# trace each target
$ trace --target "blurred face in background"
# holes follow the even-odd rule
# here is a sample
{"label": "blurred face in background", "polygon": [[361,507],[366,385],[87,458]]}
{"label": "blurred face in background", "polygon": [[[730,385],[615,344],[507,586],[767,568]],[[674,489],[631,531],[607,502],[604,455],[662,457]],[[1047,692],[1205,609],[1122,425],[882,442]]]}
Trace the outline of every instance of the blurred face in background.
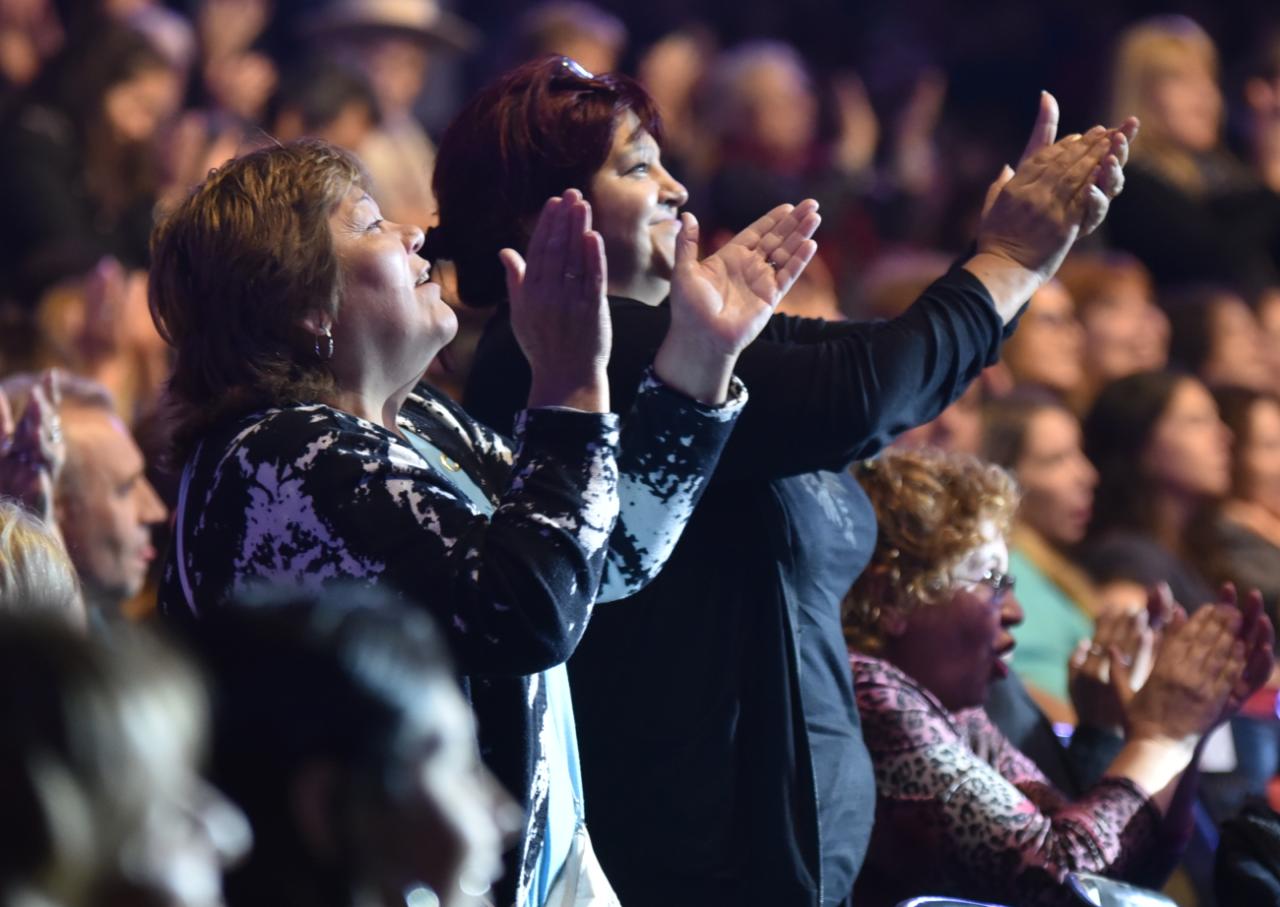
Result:
{"label": "blurred face in background", "polygon": [[1257,316],[1240,297],[1233,294],[1223,294],[1214,299],[1208,317],[1210,340],[1208,356],[1201,369],[1201,376],[1208,385],[1232,385],[1262,391],[1272,388],[1271,354]]}
{"label": "blurred face in background", "polygon": [[1084,537],[1092,512],[1094,489],[1098,482],[1098,474],[1082,450],[1082,436],[1078,421],[1068,410],[1045,406],[1032,415],[1026,427],[1022,451],[1013,469],[1023,492],[1019,510],[1019,519],[1049,541],[1062,547],[1076,544]]}
{"label": "blurred face in background", "polygon": [[1182,59],[1176,62],[1170,60],[1149,78],[1149,110],[1158,122],[1146,124],[1177,145],[1190,152],[1207,152],[1218,145],[1223,106],[1223,102],[1216,78],[1209,64],[1192,48],[1187,48]]}
{"label": "blurred face in background", "polygon": [[739,88],[743,103],[744,122],[740,124],[743,134],[738,137],[770,158],[782,162],[792,161],[806,154],[815,139],[817,126],[817,104],[808,75],[784,58],[768,58],[745,70]]}
{"label": "blurred face in background", "polygon": [[169,68],[156,67],[145,69],[109,88],[103,98],[103,114],[107,125],[116,139],[123,144],[143,144],[151,140],[175,113],[178,107],[181,85],[177,74]]}
{"label": "blurred face in background", "polygon": [[1102,386],[1115,380],[1138,372],[1162,370],[1167,363],[1170,331],[1168,319],[1155,303],[1146,280],[1131,275],[1118,277],[1078,312],[1084,335],[1082,348],[1085,374],[1093,385]]}
{"label": "blurred face in background", "polygon": [[1079,385],[1083,377],[1082,364],[1084,333],[1076,319],[1074,303],[1061,283],[1053,280],[1035,293],[1014,334],[1003,348],[1002,359],[1018,384],[1042,386],[1063,394],[1069,393]]}
{"label": "blurred face in background", "polygon": [[1198,380],[1187,378],[1180,382],[1155,426],[1142,457],[1142,468],[1163,492],[1182,498],[1213,498],[1225,495],[1230,487],[1230,433],[1219,417],[1217,406],[1207,389]]}
{"label": "blurred face in background", "polygon": [[1240,491],[1245,500],[1260,505],[1276,516],[1280,516],[1280,404],[1270,397],[1257,400],[1248,413],[1248,434],[1243,438],[1237,439],[1238,448],[1236,455],[1240,476]]}

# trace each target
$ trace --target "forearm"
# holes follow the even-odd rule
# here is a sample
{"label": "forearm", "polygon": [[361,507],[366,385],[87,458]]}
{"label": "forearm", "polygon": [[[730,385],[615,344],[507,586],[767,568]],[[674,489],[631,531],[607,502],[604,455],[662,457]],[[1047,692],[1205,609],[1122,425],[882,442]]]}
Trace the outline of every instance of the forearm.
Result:
{"label": "forearm", "polygon": [[702,495],[748,396],[741,382],[732,382],[727,403],[712,407],[698,402],[663,384],[650,371],[642,381],[634,404],[625,421],[618,463],[621,516],[610,540],[610,547],[598,601],[612,601],[635,593],[656,577],[666,563]]}
{"label": "forearm", "polygon": [[1146,792],[1162,815],[1168,814],[1173,804],[1179,781],[1192,762],[1195,750],[1194,741],[1148,736],[1141,736],[1127,742],[1105,773],[1104,777],[1126,778]]}

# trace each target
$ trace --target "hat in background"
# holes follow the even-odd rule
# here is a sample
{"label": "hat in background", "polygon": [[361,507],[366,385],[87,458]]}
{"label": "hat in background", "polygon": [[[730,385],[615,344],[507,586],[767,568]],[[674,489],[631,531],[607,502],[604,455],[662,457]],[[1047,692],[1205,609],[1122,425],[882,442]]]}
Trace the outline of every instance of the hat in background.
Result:
{"label": "hat in background", "polygon": [[434,46],[467,52],[479,42],[479,31],[461,18],[442,8],[436,0],[333,0],[302,25],[302,35],[313,40],[336,40],[391,35],[420,41]]}

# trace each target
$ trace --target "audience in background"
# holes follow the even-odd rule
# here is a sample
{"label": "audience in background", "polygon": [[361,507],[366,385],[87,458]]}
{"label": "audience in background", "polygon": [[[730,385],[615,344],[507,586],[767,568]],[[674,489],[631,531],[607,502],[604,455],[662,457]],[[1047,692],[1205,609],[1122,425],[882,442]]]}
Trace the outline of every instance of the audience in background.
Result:
{"label": "audience in background", "polygon": [[1256,315],[1239,295],[1224,287],[1204,286],[1185,286],[1162,295],[1161,304],[1169,315],[1171,330],[1169,354],[1170,366],[1197,376],[1209,387],[1238,386],[1260,391],[1272,389],[1273,375],[1265,338]]}
{"label": "audience in background", "polygon": [[1011,631],[1017,643],[1011,664],[1041,708],[1054,721],[1076,724],[1068,689],[1068,661],[1079,643],[1092,637],[1099,604],[1092,582],[1071,557],[1072,549],[1082,541],[1090,521],[1098,474],[1083,452],[1080,423],[1073,413],[1054,396],[1027,390],[989,404],[984,411],[985,424],[982,457],[1012,472],[1022,494],[1009,536],[1009,574],[1018,582],[1017,597],[1024,611],[1024,621]]}
{"label": "audience in background", "polygon": [[1066,400],[1076,393],[1083,379],[1083,356],[1085,336],[1076,315],[1072,298],[1062,283],[1055,280],[1038,290],[1032,297],[1019,322],[1018,330],[1012,335],[1002,351],[1001,362],[1008,370],[1016,385],[1043,388]]}

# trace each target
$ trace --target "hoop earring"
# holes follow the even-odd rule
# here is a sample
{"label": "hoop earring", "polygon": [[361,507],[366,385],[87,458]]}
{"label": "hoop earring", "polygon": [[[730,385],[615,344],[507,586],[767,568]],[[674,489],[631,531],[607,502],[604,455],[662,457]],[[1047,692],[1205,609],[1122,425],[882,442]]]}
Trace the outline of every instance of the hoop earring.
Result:
{"label": "hoop earring", "polygon": [[[322,332],[314,337],[314,351],[317,358],[323,361],[327,361],[332,358],[334,351],[334,341],[329,327],[325,327]],[[324,342],[322,346],[322,338]]]}

